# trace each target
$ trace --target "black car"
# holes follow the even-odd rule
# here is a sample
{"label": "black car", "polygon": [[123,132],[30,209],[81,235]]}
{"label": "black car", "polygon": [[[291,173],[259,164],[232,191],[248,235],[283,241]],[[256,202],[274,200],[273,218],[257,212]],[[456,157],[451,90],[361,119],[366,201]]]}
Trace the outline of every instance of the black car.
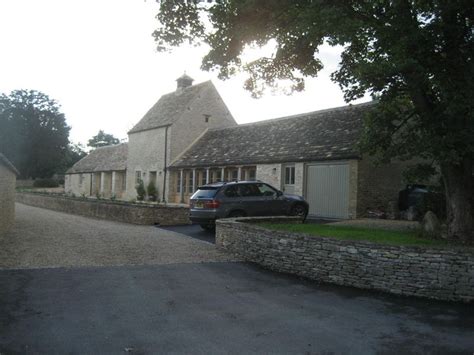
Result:
{"label": "black car", "polygon": [[305,219],[308,213],[309,204],[300,196],[294,195],[286,195],[277,189],[266,183],[259,181],[241,181],[237,182],[222,182],[210,184],[199,187],[197,191],[191,196],[190,203],[190,220],[194,223],[200,224],[205,229],[213,229],[215,225],[215,220],[228,217],[257,216],[277,216],[281,215],[298,216]]}

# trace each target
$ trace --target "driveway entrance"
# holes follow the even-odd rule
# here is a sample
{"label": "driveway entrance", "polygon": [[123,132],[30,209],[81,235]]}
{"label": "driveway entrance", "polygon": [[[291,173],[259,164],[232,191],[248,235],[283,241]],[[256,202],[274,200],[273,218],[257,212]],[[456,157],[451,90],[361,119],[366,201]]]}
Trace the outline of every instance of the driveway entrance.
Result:
{"label": "driveway entrance", "polygon": [[[231,258],[215,250],[213,245],[172,232],[152,227],[135,226],[96,220],[27,207],[19,205],[17,220],[21,223],[0,245],[2,267],[0,274],[0,354],[157,354],[290,353],[309,354],[350,353],[354,354],[471,353],[474,348],[474,310],[471,306],[391,296],[353,289],[323,285],[266,271],[250,264],[225,260]],[[16,237],[18,250],[13,249]],[[10,258],[4,250],[14,253]]]}

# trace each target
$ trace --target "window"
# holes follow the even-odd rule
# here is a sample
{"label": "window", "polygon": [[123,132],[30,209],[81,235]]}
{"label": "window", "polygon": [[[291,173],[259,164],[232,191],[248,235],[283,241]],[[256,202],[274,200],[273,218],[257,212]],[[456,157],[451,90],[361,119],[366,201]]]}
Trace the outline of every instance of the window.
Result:
{"label": "window", "polygon": [[257,184],[258,188],[260,191],[261,195],[266,196],[273,196],[277,194],[276,190],[269,186],[265,184]]}
{"label": "window", "polygon": [[194,172],[190,171],[188,173],[188,180],[187,178],[188,184],[187,188],[188,193],[192,193],[194,192],[193,189],[193,173]]}
{"label": "window", "polygon": [[209,123],[209,120],[211,115],[207,114],[202,115],[204,116],[205,123]]}
{"label": "window", "polygon": [[248,168],[245,170],[244,179],[248,181],[255,181],[256,179],[256,168],[254,167],[250,167],[252,168]]}
{"label": "window", "polygon": [[200,174],[200,184],[201,186],[206,185],[206,171],[201,171]]}
{"label": "window", "polygon": [[157,184],[157,172],[155,171],[150,171],[149,176],[149,183],[151,183],[152,181],[156,188]]}
{"label": "window", "polygon": [[84,180],[84,174],[80,174],[79,184],[82,185]]}
{"label": "window", "polygon": [[235,197],[239,196],[238,190],[238,186],[236,185],[232,186],[229,186],[225,189],[224,194],[227,197]]}
{"label": "window", "polygon": [[181,172],[178,172],[177,175],[177,183],[176,192],[179,193],[181,192]]}
{"label": "window", "polygon": [[221,170],[211,170],[210,173],[210,181],[211,183],[221,181]]}
{"label": "window", "polygon": [[285,170],[285,184],[288,185],[294,185],[295,183],[295,167],[293,166],[291,167],[286,167]]}
{"label": "window", "polygon": [[135,176],[135,184],[138,185],[142,180],[142,175],[141,171],[136,171]]}
{"label": "window", "polygon": [[251,197],[262,196],[263,194],[260,190],[258,186],[254,184],[245,184],[243,185],[239,185],[239,191],[241,196],[244,197]]}

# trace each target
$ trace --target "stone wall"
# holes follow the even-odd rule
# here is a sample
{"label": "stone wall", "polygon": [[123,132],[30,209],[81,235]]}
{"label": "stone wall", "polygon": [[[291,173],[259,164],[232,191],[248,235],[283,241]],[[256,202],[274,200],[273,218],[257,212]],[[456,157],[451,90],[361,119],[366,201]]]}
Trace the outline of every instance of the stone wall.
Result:
{"label": "stone wall", "polygon": [[14,204],[15,200],[16,174],[0,162],[0,237],[10,230],[14,223],[15,215],[15,208]]}
{"label": "stone wall", "polygon": [[135,224],[148,225],[172,225],[189,224],[189,209],[183,207],[158,205],[134,204],[125,202],[75,198],[70,197],[49,195],[43,194],[22,192],[17,194],[16,201],[27,205],[49,209],[62,212],[84,216]]}
{"label": "stone wall", "polygon": [[[457,248],[433,248],[383,245],[366,242],[340,240],[264,229],[252,223],[244,223],[231,219],[217,221],[216,236],[216,246],[220,248],[275,271],[292,274],[323,282],[366,289],[373,289],[396,294],[454,301],[472,302],[474,298],[474,250]],[[262,219],[247,219],[243,218],[238,221],[257,221]]]}
{"label": "stone wall", "polygon": [[405,188],[403,176],[403,172],[410,163],[397,161],[394,161],[389,164],[379,165],[375,165],[373,159],[366,157],[359,161],[358,166],[357,197],[357,217],[363,217],[367,216],[367,210],[375,210],[380,209],[389,212],[391,205],[398,206],[398,193]]}
{"label": "stone wall", "polygon": [[262,181],[268,183],[276,188],[281,190],[282,188],[281,178],[282,174],[282,164],[257,164],[256,178]]}

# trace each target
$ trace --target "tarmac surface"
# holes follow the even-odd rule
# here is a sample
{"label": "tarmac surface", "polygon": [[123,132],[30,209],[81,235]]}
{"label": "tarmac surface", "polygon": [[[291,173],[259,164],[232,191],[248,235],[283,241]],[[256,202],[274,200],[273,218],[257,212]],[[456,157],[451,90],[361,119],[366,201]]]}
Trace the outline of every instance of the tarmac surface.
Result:
{"label": "tarmac surface", "polygon": [[[169,251],[164,250],[166,263],[150,263],[150,251],[144,250],[145,259],[141,266],[135,263],[111,266],[63,266],[26,268],[20,259],[21,268],[9,267],[0,270],[0,354],[151,354],[162,353],[185,354],[265,354],[269,353],[334,354],[472,354],[474,350],[474,306],[410,298],[321,284],[267,271],[248,263],[219,261],[220,255],[206,252],[207,261],[196,257],[197,262],[169,262]],[[172,246],[177,249],[177,260],[190,252],[186,249],[201,245],[213,249],[213,245],[173,232],[150,227],[158,241],[163,233],[180,241]],[[116,234],[121,228],[127,236],[136,226],[117,224]],[[110,228],[109,222],[90,219],[97,227]],[[66,223],[78,217],[58,213],[58,217]],[[62,234],[64,240],[53,238],[56,243],[70,245],[68,234]],[[44,226],[38,231],[53,230],[46,225],[59,219],[42,220]],[[24,221],[22,214],[31,212],[30,208],[19,208],[19,219]],[[159,248],[153,252],[157,260],[161,260]],[[145,250],[155,244],[139,243]],[[104,255],[107,260],[114,260],[113,256]],[[33,211],[38,217],[43,211]],[[110,247],[111,254],[118,250]],[[79,238],[73,232],[70,237]]]}

